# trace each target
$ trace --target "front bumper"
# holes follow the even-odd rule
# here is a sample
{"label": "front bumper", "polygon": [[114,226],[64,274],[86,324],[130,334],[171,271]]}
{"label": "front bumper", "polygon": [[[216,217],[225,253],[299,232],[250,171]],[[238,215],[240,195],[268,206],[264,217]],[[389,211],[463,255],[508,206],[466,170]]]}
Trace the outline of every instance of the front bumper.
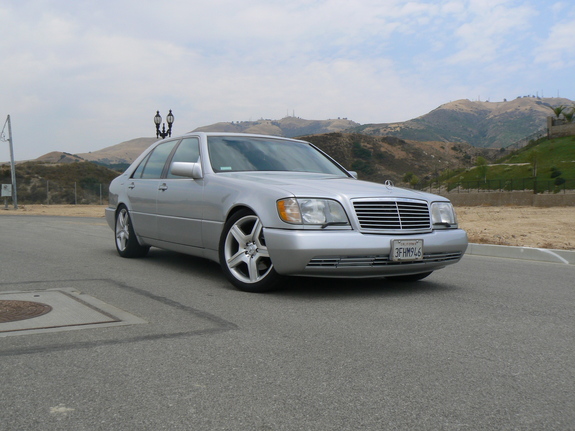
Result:
{"label": "front bumper", "polygon": [[[330,277],[375,277],[412,274],[433,271],[458,262],[464,254],[468,244],[466,232],[460,229],[434,231],[430,233],[410,235],[386,235],[364,234],[354,231],[302,231],[267,229],[264,232],[266,244],[275,269],[279,274]],[[423,261],[396,262],[391,259],[392,239],[423,239]]]}

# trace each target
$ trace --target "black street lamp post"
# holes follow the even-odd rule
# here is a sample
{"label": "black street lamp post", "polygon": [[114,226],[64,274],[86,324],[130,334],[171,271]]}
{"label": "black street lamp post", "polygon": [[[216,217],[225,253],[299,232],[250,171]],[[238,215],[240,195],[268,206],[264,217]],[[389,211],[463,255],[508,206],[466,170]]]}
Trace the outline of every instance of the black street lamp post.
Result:
{"label": "black street lamp post", "polygon": [[165,122],[162,126],[162,131],[160,131],[160,124],[163,122],[158,110],[154,117],[154,121],[156,128],[156,137],[164,139],[168,136],[171,136],[172,126],[174,119],[174,115],[172,114],[172,110],[170,110],[168,116],[167,114],[166,120],[168,124],[168,129],[166,132],[165,126]]}

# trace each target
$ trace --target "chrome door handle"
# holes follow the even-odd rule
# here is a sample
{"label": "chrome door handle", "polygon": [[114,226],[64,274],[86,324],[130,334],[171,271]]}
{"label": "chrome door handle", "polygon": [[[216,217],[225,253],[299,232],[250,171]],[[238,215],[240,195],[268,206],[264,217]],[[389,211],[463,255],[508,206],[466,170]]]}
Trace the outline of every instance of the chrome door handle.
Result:
{"label": "chrome door handle", "polygon": [[128,186],[129,189],[131,189],[135,188],[135,183],[133,182],[131,182]]}
{"label": "chrome door handle", "polygon": [[160,185],[158,189],[162,191],[164,191],[168,189],[167,185],[164,183]]}

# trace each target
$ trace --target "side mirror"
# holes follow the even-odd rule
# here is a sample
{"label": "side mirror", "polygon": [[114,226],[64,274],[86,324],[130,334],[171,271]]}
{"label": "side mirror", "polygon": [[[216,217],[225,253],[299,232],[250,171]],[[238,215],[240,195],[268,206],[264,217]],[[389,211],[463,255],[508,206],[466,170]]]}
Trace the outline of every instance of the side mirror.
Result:
{"label": "side mirror", "polygon": [[195,179],[201,179],[203,176],[203,174],[200,163],[182,162],[174,162],[171,167],[171,174],[178,176],[188,177]]}
{"label": "side mirror", "polygon": [[358,173],[355,171],[349,171],[348,170],[349,174],[351,174],[353,178],[358,179]]}

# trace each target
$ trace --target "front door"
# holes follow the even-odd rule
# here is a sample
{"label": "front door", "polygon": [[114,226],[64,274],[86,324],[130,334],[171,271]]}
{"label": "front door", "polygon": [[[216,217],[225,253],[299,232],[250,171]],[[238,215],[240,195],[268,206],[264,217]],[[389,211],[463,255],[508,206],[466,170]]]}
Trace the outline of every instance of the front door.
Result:
{"label": "front door", "polygon": [[[201,224],[203,209],[203,180],[174,176],[169,168],[165,179],[160,182],[157,200],[158,228],[159,236],[162,241],[196,247],[202,247]],[[184,138],[177,148],[171,162],[199,162],[199,138]]]}

